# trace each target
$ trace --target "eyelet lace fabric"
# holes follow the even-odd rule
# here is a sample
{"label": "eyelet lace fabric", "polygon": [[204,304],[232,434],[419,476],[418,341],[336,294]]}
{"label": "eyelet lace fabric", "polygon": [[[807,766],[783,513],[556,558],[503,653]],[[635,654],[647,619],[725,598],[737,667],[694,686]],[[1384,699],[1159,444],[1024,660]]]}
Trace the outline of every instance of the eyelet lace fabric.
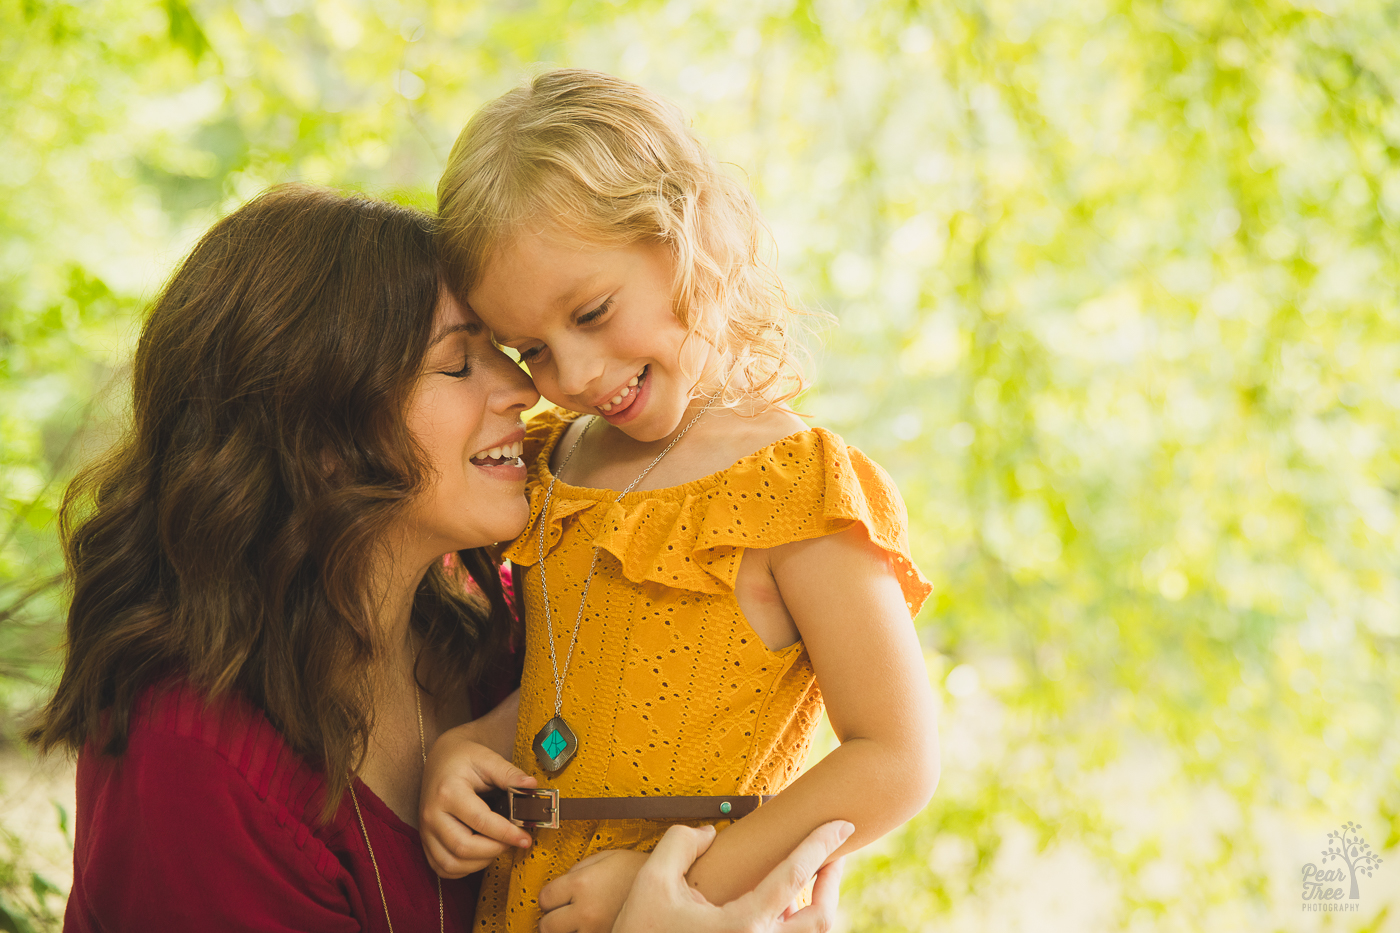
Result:
{"label": "eyelet lace fabric", "polygon": [[[749,627],[732,590],[743,552],[827,535],[859,523],[896,568],[912,616],[932,589],[908,556],[905,508],[892,482],[879,466],[824,428],[798,432],[741,459],[724,471],[672,488],[632,492],[615,503],[616,492],[556,484],[546,535],[546,557],[555,618],[574,619],[595,542],[602,549],[563,688],[563,714],[579,738],[579,751],[562,772],[551,777],[539,769],[530,745],[534,734],[553,714],[554,688],[544,625],[535,526],[549,481],[550,454],[576,415],[556,410],[539,416],[527,426],[526,452],[532,519],[529,529],[504,554],[524,576],[526,641],[515,764],[567,796],[776,794],[797,776],[823,708],[812,667],[802,641],[773,652]],[[475,930],[535,933],[540,919],[537,897],[544,885],[592,853],[615,847],[650,851],[669,825],[653,821],[566,822],[559,830],[535,830],[535,846],[503,855],[486,871]],[[556,646],[562,662],[571,631],[556,625]]]}

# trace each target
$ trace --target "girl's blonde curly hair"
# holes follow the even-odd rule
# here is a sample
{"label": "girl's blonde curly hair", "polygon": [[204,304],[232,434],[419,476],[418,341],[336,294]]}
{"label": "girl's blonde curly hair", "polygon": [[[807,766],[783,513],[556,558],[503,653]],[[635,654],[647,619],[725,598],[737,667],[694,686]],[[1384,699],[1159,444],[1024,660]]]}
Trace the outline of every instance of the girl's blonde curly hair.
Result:
{"label": "girl's blonde curly hair", "polygon": [[464,297],[480,280],[491,257],[523,225],[546,220],[601,246],[621,246],[640,241],[665,243],[675,258],[674,312],[688,333],[715,346],[724,362],[722,403],[732,405],[751,399],[781,405],[804,389],[803,347],[795,332],[799,310],[791,301],[770,262],[771,240],[750,192],[718,168],[676,108],[640,86],[604,73],[566,69],[549,71],[489,103],[474,116],[457,139],[438,189],[442,259],[453,291]]}

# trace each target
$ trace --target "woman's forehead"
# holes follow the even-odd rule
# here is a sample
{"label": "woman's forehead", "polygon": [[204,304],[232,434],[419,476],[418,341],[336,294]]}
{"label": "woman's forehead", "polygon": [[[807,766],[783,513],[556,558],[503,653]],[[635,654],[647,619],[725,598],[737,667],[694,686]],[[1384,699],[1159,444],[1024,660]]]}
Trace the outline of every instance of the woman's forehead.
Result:
{"label": "woman's forehead", "polygon": [[457,300],[449,288],[441,289],[430,346],[435,345],[453,334],[464,332],[473,337],[486,331],[486,327],[476,313],[465,303]]}

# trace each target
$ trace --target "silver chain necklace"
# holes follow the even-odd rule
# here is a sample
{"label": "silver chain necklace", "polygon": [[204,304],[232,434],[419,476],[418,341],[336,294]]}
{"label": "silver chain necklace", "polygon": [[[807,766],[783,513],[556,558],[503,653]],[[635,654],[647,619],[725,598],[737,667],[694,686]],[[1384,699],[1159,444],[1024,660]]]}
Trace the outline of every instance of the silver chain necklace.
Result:
{"label": "silver chain necklace", "polygon": [[[352,773],[349,788],[350,794],[374,872],[382,903],[389,933],[394,933],[393,927],[379,869],[362,814],[354,786],[354,778]],[[426,767],[426,746],[421,708],[420,690],[415,679],[414,686],[414,695],[422,764]],[[443,933],[445,920],[441,878],[435,875],[438,899],[439,933]]]}
{"label": "silver chain necklace", "polygon": [[[579,606],[562,671],[557,660],[545,566],[545,536],[548,516],[555,484],[598,416],[594,417],[583,429],[552,476],[539,516],[538,543],[538,558],[550,656],[554,676],[555,694],[554,716],[534,736],[533,747],[540,766],[549,773],[557,773],[571,760],[578,748],[578,738],[562,717],[562,687],[572,656],[600,551],[599,545],[594,544],[590,566],[582,591]],[[712,397],[706,404],[668,444],[615,499],[615,504],[635,488],[676,445],[715,403]]]}

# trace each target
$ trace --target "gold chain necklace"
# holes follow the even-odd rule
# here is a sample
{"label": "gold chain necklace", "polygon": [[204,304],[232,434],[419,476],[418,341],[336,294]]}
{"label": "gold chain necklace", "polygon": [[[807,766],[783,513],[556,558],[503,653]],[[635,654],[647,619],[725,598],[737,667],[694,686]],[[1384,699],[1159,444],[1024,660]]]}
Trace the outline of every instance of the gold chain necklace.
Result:
{"label": "gold chain necklace", "polygon": [[[555,689],[554,715],[537,733],[532,742],[537,761],[544,770],[552,774],[562,770],[578,749],[577,737],[562,716],[562,687],[572,657],[588,594],[598,560],[600,547],[595,543],[588,573],[583,586],[578,610],[562,671],[557,660],[545,567],[545,530],[555,484],[598,416],[593,417],[570,447],[559,467],[553,474],[540,512],[538,534],[538,557],[544,610]],[[669,443],[616,498],[615,503],[632,491],[690,430],[716,401],[712,396],[704,406]]]}
{"label": "gold chain necklace", "polygon": [[[354,779],[352,774],[350,788],[352,800],[374,871],[389,931],[393,933],[393,927],[378,866],[363,818],[353,784]],[[426,747],[421,709],[420,691],[415,681],[414,694],[420,744],[420,754],[424,765],[426,765]],[[439,933],[444,933],[444,909],[441,878],[435,876],[438,899]]]}

